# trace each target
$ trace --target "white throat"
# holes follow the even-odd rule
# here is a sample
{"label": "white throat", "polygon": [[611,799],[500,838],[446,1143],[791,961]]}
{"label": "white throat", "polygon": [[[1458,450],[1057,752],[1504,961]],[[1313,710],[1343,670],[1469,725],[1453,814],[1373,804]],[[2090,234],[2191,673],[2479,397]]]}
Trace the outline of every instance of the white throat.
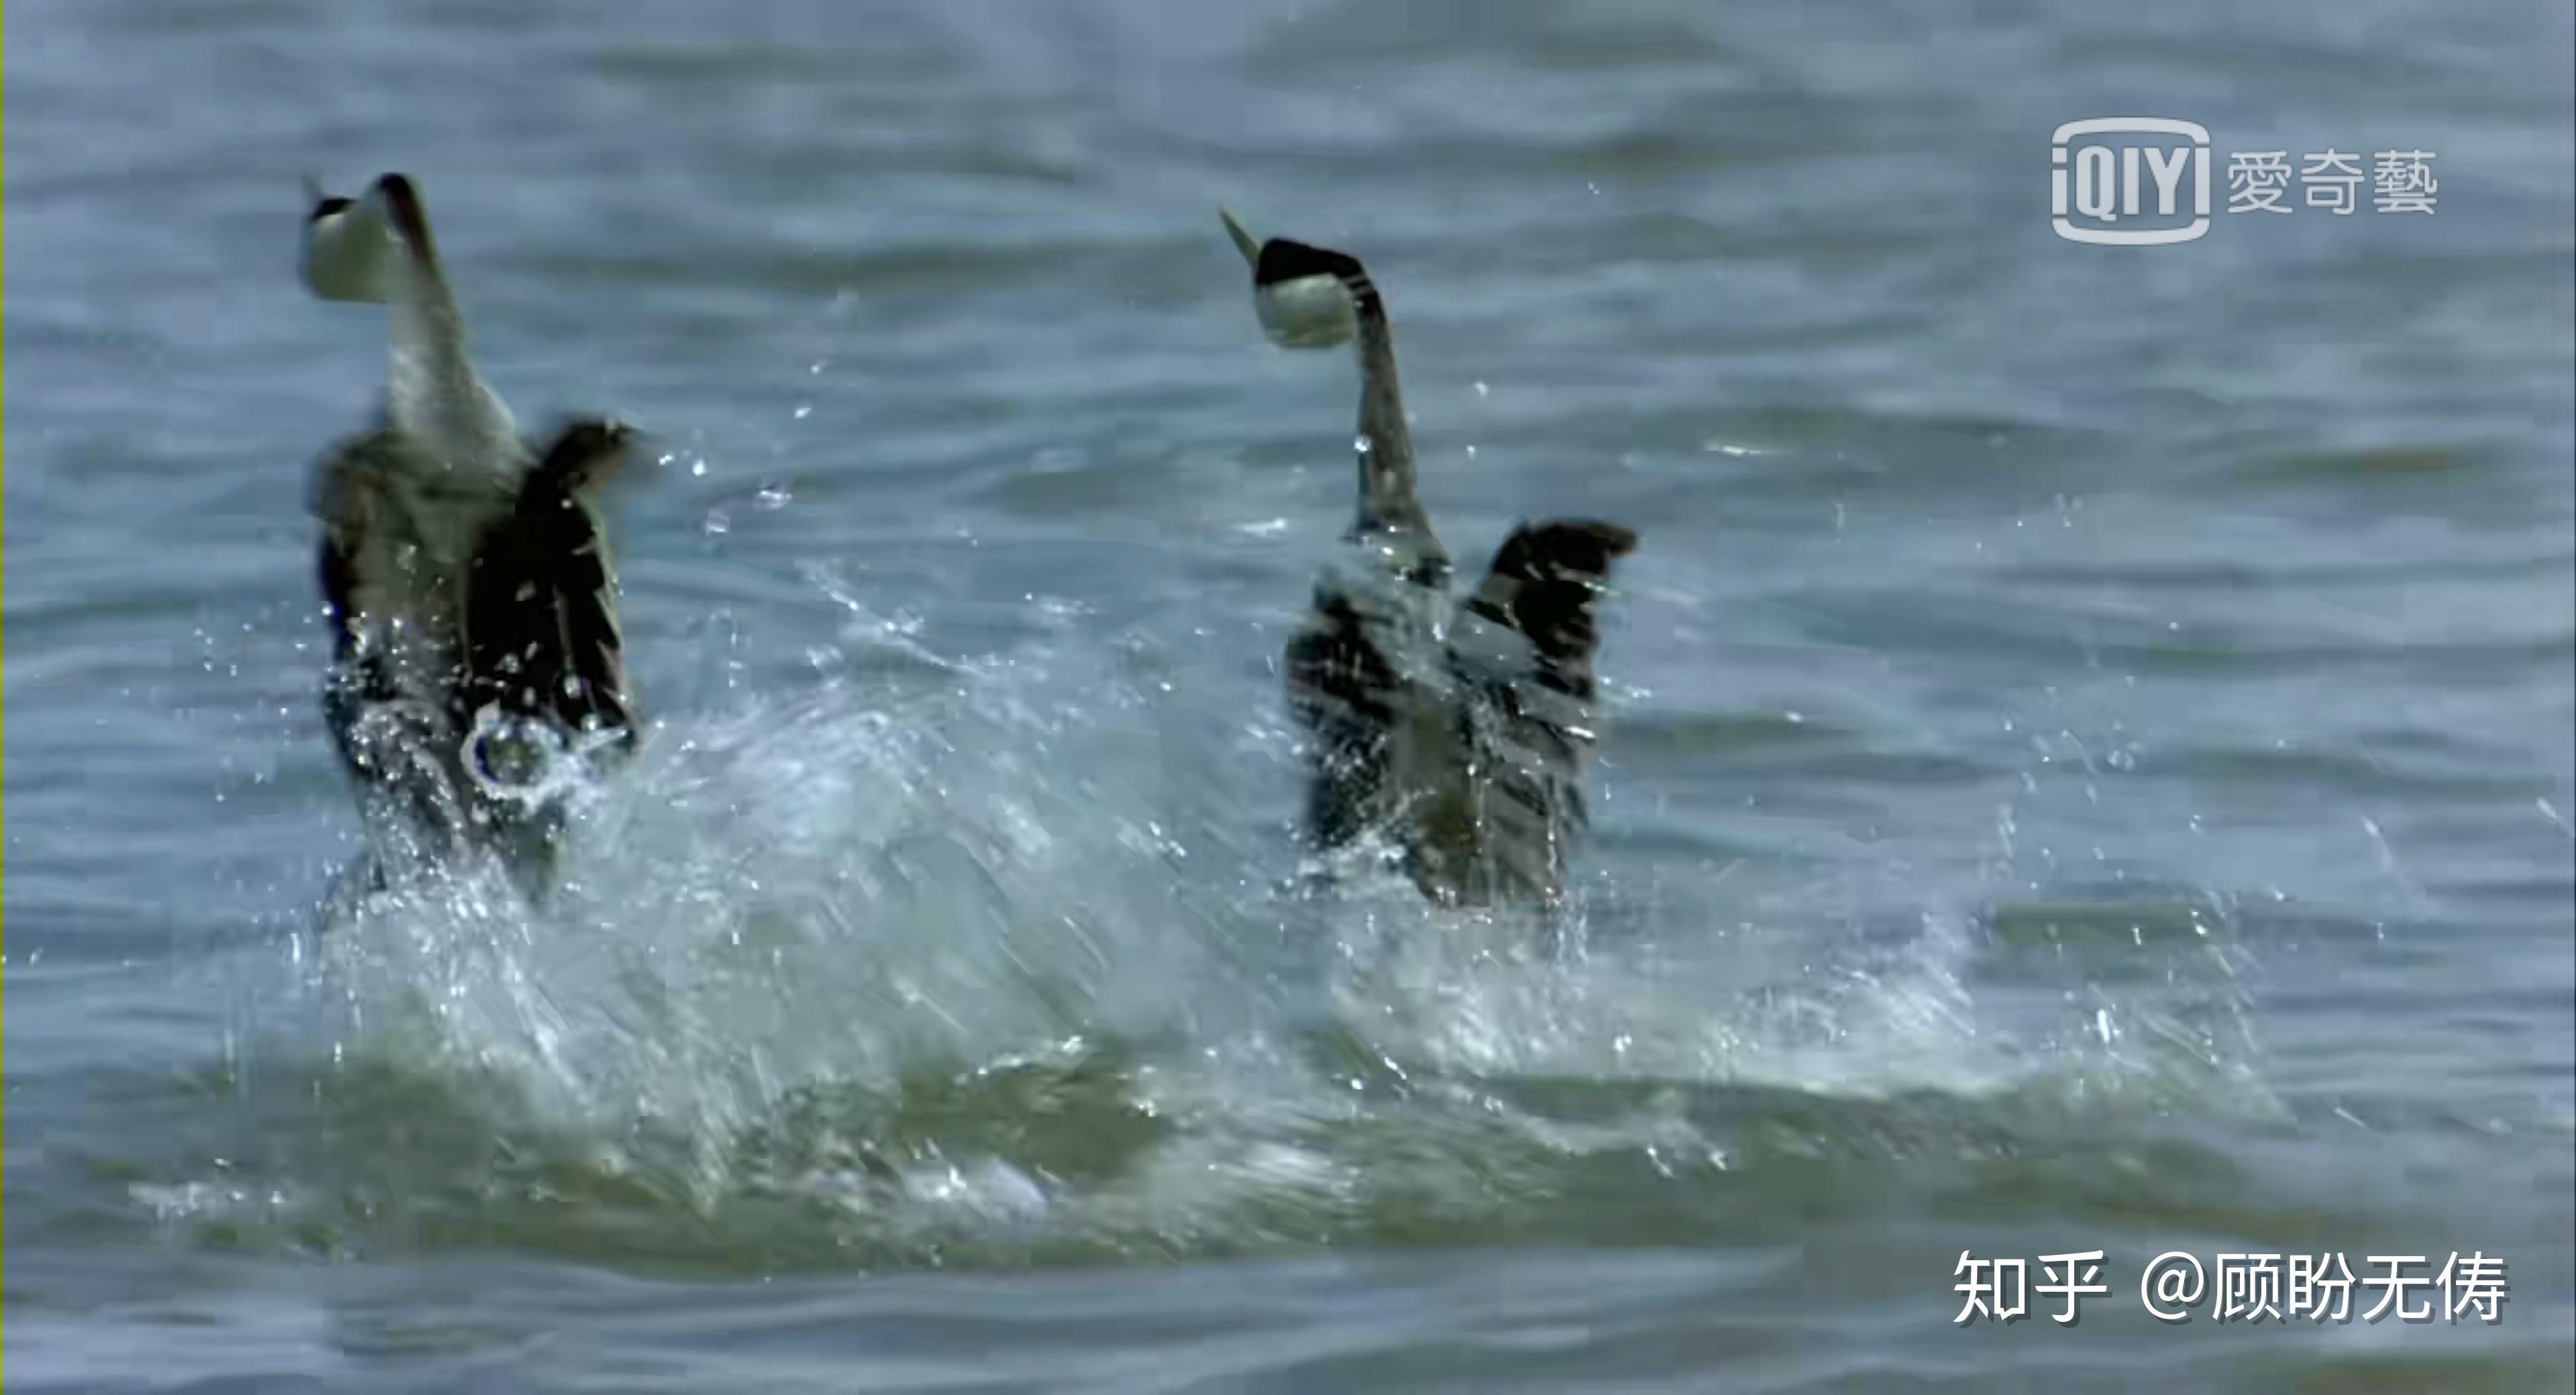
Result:
{"label": "white throat", "polygon": [[472,358],[464,317],[450,289],[422,213],[420,246],[404,235],[388,204],[390,176],[377,182],[363,198],[308,219],[300,271],[309,291],[324,300],[382,303],[387,307],[387,425],[446,471],[506,475],[525,462],[512,413],[481,376]]}
{"label": "white throat", "polygon": [[480,375],[471,355],[463,317],[433,257],[426,259],[407,251],[394,258],[388,279],[388,367],[386,408],[389,425],[452,470],[502,472],[518,465],[523,451],[511,412]]}

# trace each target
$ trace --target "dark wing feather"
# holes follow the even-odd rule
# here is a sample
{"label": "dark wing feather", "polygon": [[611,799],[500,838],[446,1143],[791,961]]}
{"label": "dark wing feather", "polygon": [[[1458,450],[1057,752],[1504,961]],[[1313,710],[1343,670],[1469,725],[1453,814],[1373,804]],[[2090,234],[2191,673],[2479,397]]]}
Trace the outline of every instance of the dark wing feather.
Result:
{"label": "dark wing feather", "polygon": [[1485,585],[1464,606],[1453,636],[1451,662],[1466,700],[1462,714],[1473,755],[1473,801],[1478,857],[1453,897],[1557,900],[1570,852],[1589,827],[1581,780],[1595,748],[1593,657],[1598,644],[1597,607],[1613,559],[1633,549],[1635,534],[1615,524],[1576,520],[1523,525],[1501,546]]}
{"label": "dark wing feather", "polygon": [[1380,629],[1360,600],[1329,582],[1318,587],[1313,614],[1288,645],[1285,656],[1291,713],[1309,735],[1310,778],[1307,823],[1310,837],[1326,850],[1344,845],[1387,814],[1381,794],[1389,768],[1393,736],[1410,698],[1381,644]]}
{"label": "dark wing feather", "polygon": [[569,733],[614,732],[630,746],[636,717],[624,667],[615,570],[604,526],[592,498],[603,477],[585,455],[595,444],[570,430],[525,481],[513,511],[491,524],[476,551],[467,602],[468,706],[473,712],[495,703],[507,714],[550,720]]}
{"label": "dark wing feather", "polygon": [[1593,694],[1592,660],[1598,642],[1597,605],[1614,560],[1634,550],[1636,533],[1620,525],[1592,520],[1551,520],[1519,526],[1498,550],[1487,580],[1467,608],[1528,637],[1541,663],[1541,673],[1563,689],[1587,701]]}

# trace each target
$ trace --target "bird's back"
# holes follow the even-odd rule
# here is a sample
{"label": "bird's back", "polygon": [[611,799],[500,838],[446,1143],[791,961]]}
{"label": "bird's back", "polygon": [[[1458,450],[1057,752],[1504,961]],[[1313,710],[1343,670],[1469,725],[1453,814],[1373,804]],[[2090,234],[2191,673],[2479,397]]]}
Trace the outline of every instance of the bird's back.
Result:
{"label": "bird's back", "polygon": [[1309,833],[1324,848],[1340,848],[1374,829],[1402,848],[1409,873],[1426,896],[1447,905],[1558,901],[1563,895],[1567,861],[1589,824],[1581,783],[1595,747],[1594,614],[1612,560],[1634,546],[1626,528],[1587,521],[1554,521],[1516,529],[1478,593],[1454,607],[1436,572],[1412,574],[1356,564],[1333,570],[1319,583],[1313,615],[1287,648],[1291,709],[1311,735]]}
{"label": "bird's back", "polygon": [[311,504],[324,526],[317,567],[333,637],[334,658],[324,697],[325,718],[344,760],[377,801],[390,800],[415,831],[444,843],[464,837],[471,799],[458,754],[466,717],[461,705],[466,645],[467,581],[476,540],[491,518],[509,508],[520,461],[496,461],[474,470],[452,470],[394,431],[379,428],[342,442],[325,457],[317,471]]}

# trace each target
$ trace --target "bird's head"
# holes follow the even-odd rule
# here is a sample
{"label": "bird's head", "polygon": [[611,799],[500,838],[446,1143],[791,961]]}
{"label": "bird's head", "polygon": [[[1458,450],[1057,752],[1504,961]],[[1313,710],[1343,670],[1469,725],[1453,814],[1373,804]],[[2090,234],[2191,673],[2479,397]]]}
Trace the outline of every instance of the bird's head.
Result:
{"label": "bird's head", "polygon": [[326,301],[384,303],[391,297],[389,270],[395,257],[406,255],[425,265],[435,266],[437,252],[422,203],[412,180],[398,173],[381,175],[358,199],[328,194],[308,178],[304,184],[308,208],[301,238],[299,273],[309,292]]}
{"label": "bird's head", "polygon": [[1265,332],[1274,344],[1290,348],[1331,347],[1351,342],[1364,318],[1384,316],[1377,292],[1360,262],[1348,254],[1284,238],[1256,240],[1229,211],[1219,210],[1224,227],[1252,270],[1255,307]]}

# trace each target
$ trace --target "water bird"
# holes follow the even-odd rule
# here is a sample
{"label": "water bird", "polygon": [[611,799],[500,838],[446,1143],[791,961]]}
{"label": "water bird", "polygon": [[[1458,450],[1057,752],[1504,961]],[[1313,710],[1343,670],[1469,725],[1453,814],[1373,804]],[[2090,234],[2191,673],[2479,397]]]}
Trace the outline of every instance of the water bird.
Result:
{"label": "water bird", "polygon": [[1289,239],[1256,240],[1230,212],[1219,210],[1228,234],[1251,268],[1256,312],[1268,338],[1284,348],[1355,346],[1360,375],[1357,508],[1345,556],[1318,578],[1310,614],[1284,652],[1291,711],[1309,737],[1308,837],[1327,851],[1382,830],[1424,895],[1444,906],[1561,902],[1569,857],[1589,827],[1581,780],[1595,749],[1597,610],[1614,559],[1634,549],[1636,533],[1615,523],[1580,518],[1521,523],[1502,543],[1481,586],[1462,599],[1450,595],[1451,565],[1421,501],[1384,298],[1355,256]]}
{"label": "water bird", "polygon": [[495,853],[532,888],[551,881],[571,782],[621,762],[635,744],[639,716],[624,665],[618,582],[599,499],[640,442],[633,427],[591,416],[567,421],[540,447],[522,439],[507,405],[480,374],[417,187],[403,174],[387,173],[356,199],[325,194],[310,184],[298,271],[307,291],[326,301],[384,304],[388,319],[388,379],[377,423],[332,445],[317,466],[310,504],[323,526],[318,572],[334,646],[322,700],[327,727],[359,790],[362,816],[396,848],[436,861],[477,848]]}

